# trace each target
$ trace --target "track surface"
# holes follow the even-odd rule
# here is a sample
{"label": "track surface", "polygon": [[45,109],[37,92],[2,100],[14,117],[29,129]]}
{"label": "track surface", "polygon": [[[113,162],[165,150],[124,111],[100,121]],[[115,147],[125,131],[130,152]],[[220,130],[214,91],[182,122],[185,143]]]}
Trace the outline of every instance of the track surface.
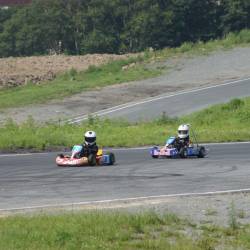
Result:
{"label": "track surface", "polygon": [[119,150],[114,151],[117,157],[117,166],[69,168],[63,168],[57,167],[54,163],[56,153],[51,153],[17,156],[1,156],[0,177],[0,209],[5,209],[44,205],[54,205],[58,204],[124,198],[198,192],[203,192],[234,189],[244,189],[250,187],[249,181],[250,171],[249,151],[250,143],[243,144],[209,145],[210,151],[208,157],[201,159],[153,159],[149,156],[149,149]]}
{"label": "track surface", "polygon": [[[111,118],[125,118],[130,121],[150,120],[158,117],[164,112],[170,116],[177,116],[193,112],[207,107],[213,104],[221,103],[226,102],[236,97],[243,97],[250,96],[250,77],[249,79],[245,79],[233,81],[218,85],[203,88],[184,91],[170,95],[163,94],[157,97],[151,98],[146,100],[123,105],[112,108],[95,113],[95,115],[100,116]],[[70,120],[71,123],[76,123],[88,118],[85,114],[84,116],[79,116],[75,118]]]}
{"label": "track surface", "polygon": [[[203,192],[223,190],[242,189],[249,188],[250,165],[249,152],[250,144],[242,144],[230,145],[218,145],[210,146],[210,151],[208,157],[204,159],[193,159],[155,160],[151,159],[146,149],[130,150],[116,150],[117,166],[72,168],[57,168],[54,163],[56,154],[51,153],[15,156],[0,155],[0,209],[6,209],[36,206],[51,205],[89,201],[146,196],[153,196],[194,192]],[[202,108],[211,104],[226,101],[234,97],[250,96],[250,80],[244,80],[215,87],[206,88],[201,90],[179,93],[171,97],[165,96],[139,104],[128,105],[99,113],[101,115],[108,115],[117,117],[122,116],[133,120],[141,115],[145,118],[152,118],[165,111],[170,115],[178,115],[184,112],[190,112]]]}

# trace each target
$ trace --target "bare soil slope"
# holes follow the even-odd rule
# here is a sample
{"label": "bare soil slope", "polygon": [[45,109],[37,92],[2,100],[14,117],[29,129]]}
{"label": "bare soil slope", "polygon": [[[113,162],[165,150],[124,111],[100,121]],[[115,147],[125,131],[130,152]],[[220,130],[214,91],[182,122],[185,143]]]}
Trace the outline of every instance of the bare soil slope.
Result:
{"label": "bare soil slope", "polygon": [[32,82],[36,84],[40,83],[40,82],[54,79],[57,74],[62,73],[73,68],[79,71],[85,70],[91,65],[95,65],[97,66],[106,63],[111,60],[123,59],[128,57],[128,55],[122,55],[100,54],[91,54],[93,55],[77,56],[54,55],[50,56],[38,56],[28,57],[12,58],[14,57],[6,58],[0,58],[0,88],[8,86],[9,87],[27,84],[28,82]]}

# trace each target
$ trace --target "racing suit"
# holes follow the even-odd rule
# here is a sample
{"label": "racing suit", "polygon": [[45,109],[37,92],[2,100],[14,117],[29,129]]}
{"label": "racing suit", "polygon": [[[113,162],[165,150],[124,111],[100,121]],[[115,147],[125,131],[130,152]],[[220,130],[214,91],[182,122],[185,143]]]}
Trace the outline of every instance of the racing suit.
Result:
{"label": "racing suit", "polygon": [[182,139],[182,138],[177,137],[175,141],[174,140],[174,145],[177,149],[179,152],[181,149],[181,148],[189,146],[190,142],[191,144],[190,139],[190,138],[188,135],[187,137]]}
{"label": "racing suit", "polygon": [[92,145],[88,145],[85,143],[82,144],[82,149],[80,153],[79,154],[80,157],[87,157],[91,154],[92,154],[96,155],[98,151],[98,145],[97,147],[96,143]]}

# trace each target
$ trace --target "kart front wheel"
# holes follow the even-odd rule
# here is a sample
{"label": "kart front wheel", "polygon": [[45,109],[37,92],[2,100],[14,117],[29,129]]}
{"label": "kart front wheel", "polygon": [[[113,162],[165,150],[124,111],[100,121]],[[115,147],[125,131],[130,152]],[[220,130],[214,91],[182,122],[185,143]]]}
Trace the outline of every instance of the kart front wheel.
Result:
{"label": "kart front wheel", "polygon": [[181,158],[187,158],[188,155],[187,150],[186,148],[182,148],[180,149],[180,153],[179,153]]}
{"label": "kart front wheel", "polygon": [[198,158],[204,158],[205,156],[205,149],[206,148],[202,147],[199,149]]}
{"label": "kart front wheel", "polygon": [[95,166],[96,164],[96,159],[95,155],[91,154],[88,156],[88,164],[91,166]]}

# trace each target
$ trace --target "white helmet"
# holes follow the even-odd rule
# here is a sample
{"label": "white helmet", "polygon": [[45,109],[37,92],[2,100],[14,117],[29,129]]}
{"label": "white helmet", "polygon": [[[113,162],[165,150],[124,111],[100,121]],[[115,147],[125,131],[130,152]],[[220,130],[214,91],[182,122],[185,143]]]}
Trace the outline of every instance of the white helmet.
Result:
{"label": "white helmet", "polygon": [[91,145],[95,144],[96,140],[96,133],[93,131],[87,131],[84,136],[85,138],[85,144],[87,145]]}
{"label": "white helmet", "polygon": [[178,129],[178,137],[182,139],[184,139],[188,137],[189,135],[189,125],[187,124],[183,124],[179,126]]}

